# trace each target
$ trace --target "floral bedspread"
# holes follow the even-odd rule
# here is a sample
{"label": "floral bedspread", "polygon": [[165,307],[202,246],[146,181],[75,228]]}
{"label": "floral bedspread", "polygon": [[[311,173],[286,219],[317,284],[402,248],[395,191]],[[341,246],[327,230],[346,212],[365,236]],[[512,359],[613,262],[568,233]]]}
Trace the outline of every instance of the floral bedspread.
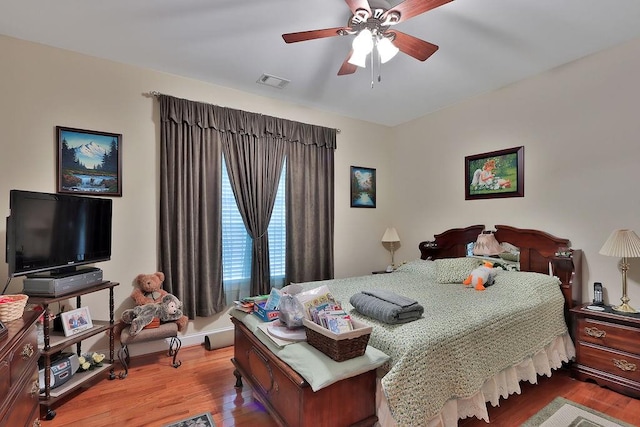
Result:
{"label": "floral bedspread", "polygon": [[[453,398],[469,397],[480,389],[486,379],[536,353],[558,336],[568,332],[564,317],[564,301],[557,278],[537,273],[506,271],[499,271],[494,284],[482,292],[460,284],[440,284],[435,282],[435,262],[416,260],[402,266],[392,274],[375,275],[303,284],[306,290],[325,284],[353,317],[373,326],[369,344],[389,355],[388,371],[382,379],[382,386],[397,425],[407,426],[424,425],[426,420],[439,413],[446,401]],[[365,289],[386,289],[418,301],[425,309],[423,318],[406,324],[388,325],[357,313],[349,303],[350,296]]]}

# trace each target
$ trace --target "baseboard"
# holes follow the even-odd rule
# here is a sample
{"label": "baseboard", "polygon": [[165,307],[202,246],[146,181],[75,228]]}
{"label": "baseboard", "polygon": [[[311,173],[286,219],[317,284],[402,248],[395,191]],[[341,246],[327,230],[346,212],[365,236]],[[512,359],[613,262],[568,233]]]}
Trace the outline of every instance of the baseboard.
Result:
{"label": "baseboard", "polygon": [[[222,328],[212,331],[201,332],[184,335],[178,334],[183,348],[191,346],[203,345],[207,336],[212,349],[227,347],[233,345],[234,341],[234,327]],[[131,357],[165,351],[168,350],[170,338],[160,340],[150,341],[128,345],[129,353]],[[116,341],[115,346],[116,355],[120,344]]]}

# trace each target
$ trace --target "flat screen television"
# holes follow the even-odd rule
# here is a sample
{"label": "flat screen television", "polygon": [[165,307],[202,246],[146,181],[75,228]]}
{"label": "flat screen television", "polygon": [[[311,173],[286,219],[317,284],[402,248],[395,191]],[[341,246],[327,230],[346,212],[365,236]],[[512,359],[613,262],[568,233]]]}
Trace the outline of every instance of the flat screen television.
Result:
{"label": "flat screen television", "polygon": [[77,266],[110,260],[111,254],[112,214],[112,199],[16,190],[10,190],[10,215],[7,219],[6,256],[10,278],[25,275],[42,276],[63,276],[75,274]]}

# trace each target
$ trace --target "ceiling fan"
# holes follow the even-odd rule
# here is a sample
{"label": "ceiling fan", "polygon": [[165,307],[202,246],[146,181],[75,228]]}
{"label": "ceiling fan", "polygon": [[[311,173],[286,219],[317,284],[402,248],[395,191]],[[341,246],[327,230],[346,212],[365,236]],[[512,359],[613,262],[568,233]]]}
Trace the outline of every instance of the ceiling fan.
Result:
{"label": "ceiling fan", "polygon": [[[282,34],[285,43],[292,43],[335,36],[356,35],[353,42],[353,47],[339,70],[337,75],[345,75],[354,73],[358,67],[366,67],[366,56],[372,52],[375,46],[381,64],[388,61],[399,51],[423,62],[438,50],[438,46],[391,28],[395,25],[447,3],[453,0],[405,0],[396,6],[392,7],[384,0],[345,0],[352,13],[346,26]],[[373,65],[373,54],[370,59]]]}

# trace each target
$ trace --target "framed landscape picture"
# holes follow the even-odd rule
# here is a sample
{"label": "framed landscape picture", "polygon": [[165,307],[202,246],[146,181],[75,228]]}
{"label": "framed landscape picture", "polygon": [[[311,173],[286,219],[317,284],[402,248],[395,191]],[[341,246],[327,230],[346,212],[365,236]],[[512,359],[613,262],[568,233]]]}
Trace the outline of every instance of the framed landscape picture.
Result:
{"label": "framed landscape picture", "polygon": [[58,180],[57,187],[59,193],[66,193],[108,196],[122,196],[122,177],[121,154],[122,135],[113,133],[70,128],[56,126],[57,136],[58,162]]}
{"label": "framed landscape picture", "polygon": [[350,178],[351,186],[351,207],[362,208],[376,208],[376,170],[372,168],[361,167],[357,166],[351,166]]}
{"label": "framed landscape picture", "polygon": [[469,156],[465,157],[465,200],[513,197],[524,197],[524,146],[511,148]]}

